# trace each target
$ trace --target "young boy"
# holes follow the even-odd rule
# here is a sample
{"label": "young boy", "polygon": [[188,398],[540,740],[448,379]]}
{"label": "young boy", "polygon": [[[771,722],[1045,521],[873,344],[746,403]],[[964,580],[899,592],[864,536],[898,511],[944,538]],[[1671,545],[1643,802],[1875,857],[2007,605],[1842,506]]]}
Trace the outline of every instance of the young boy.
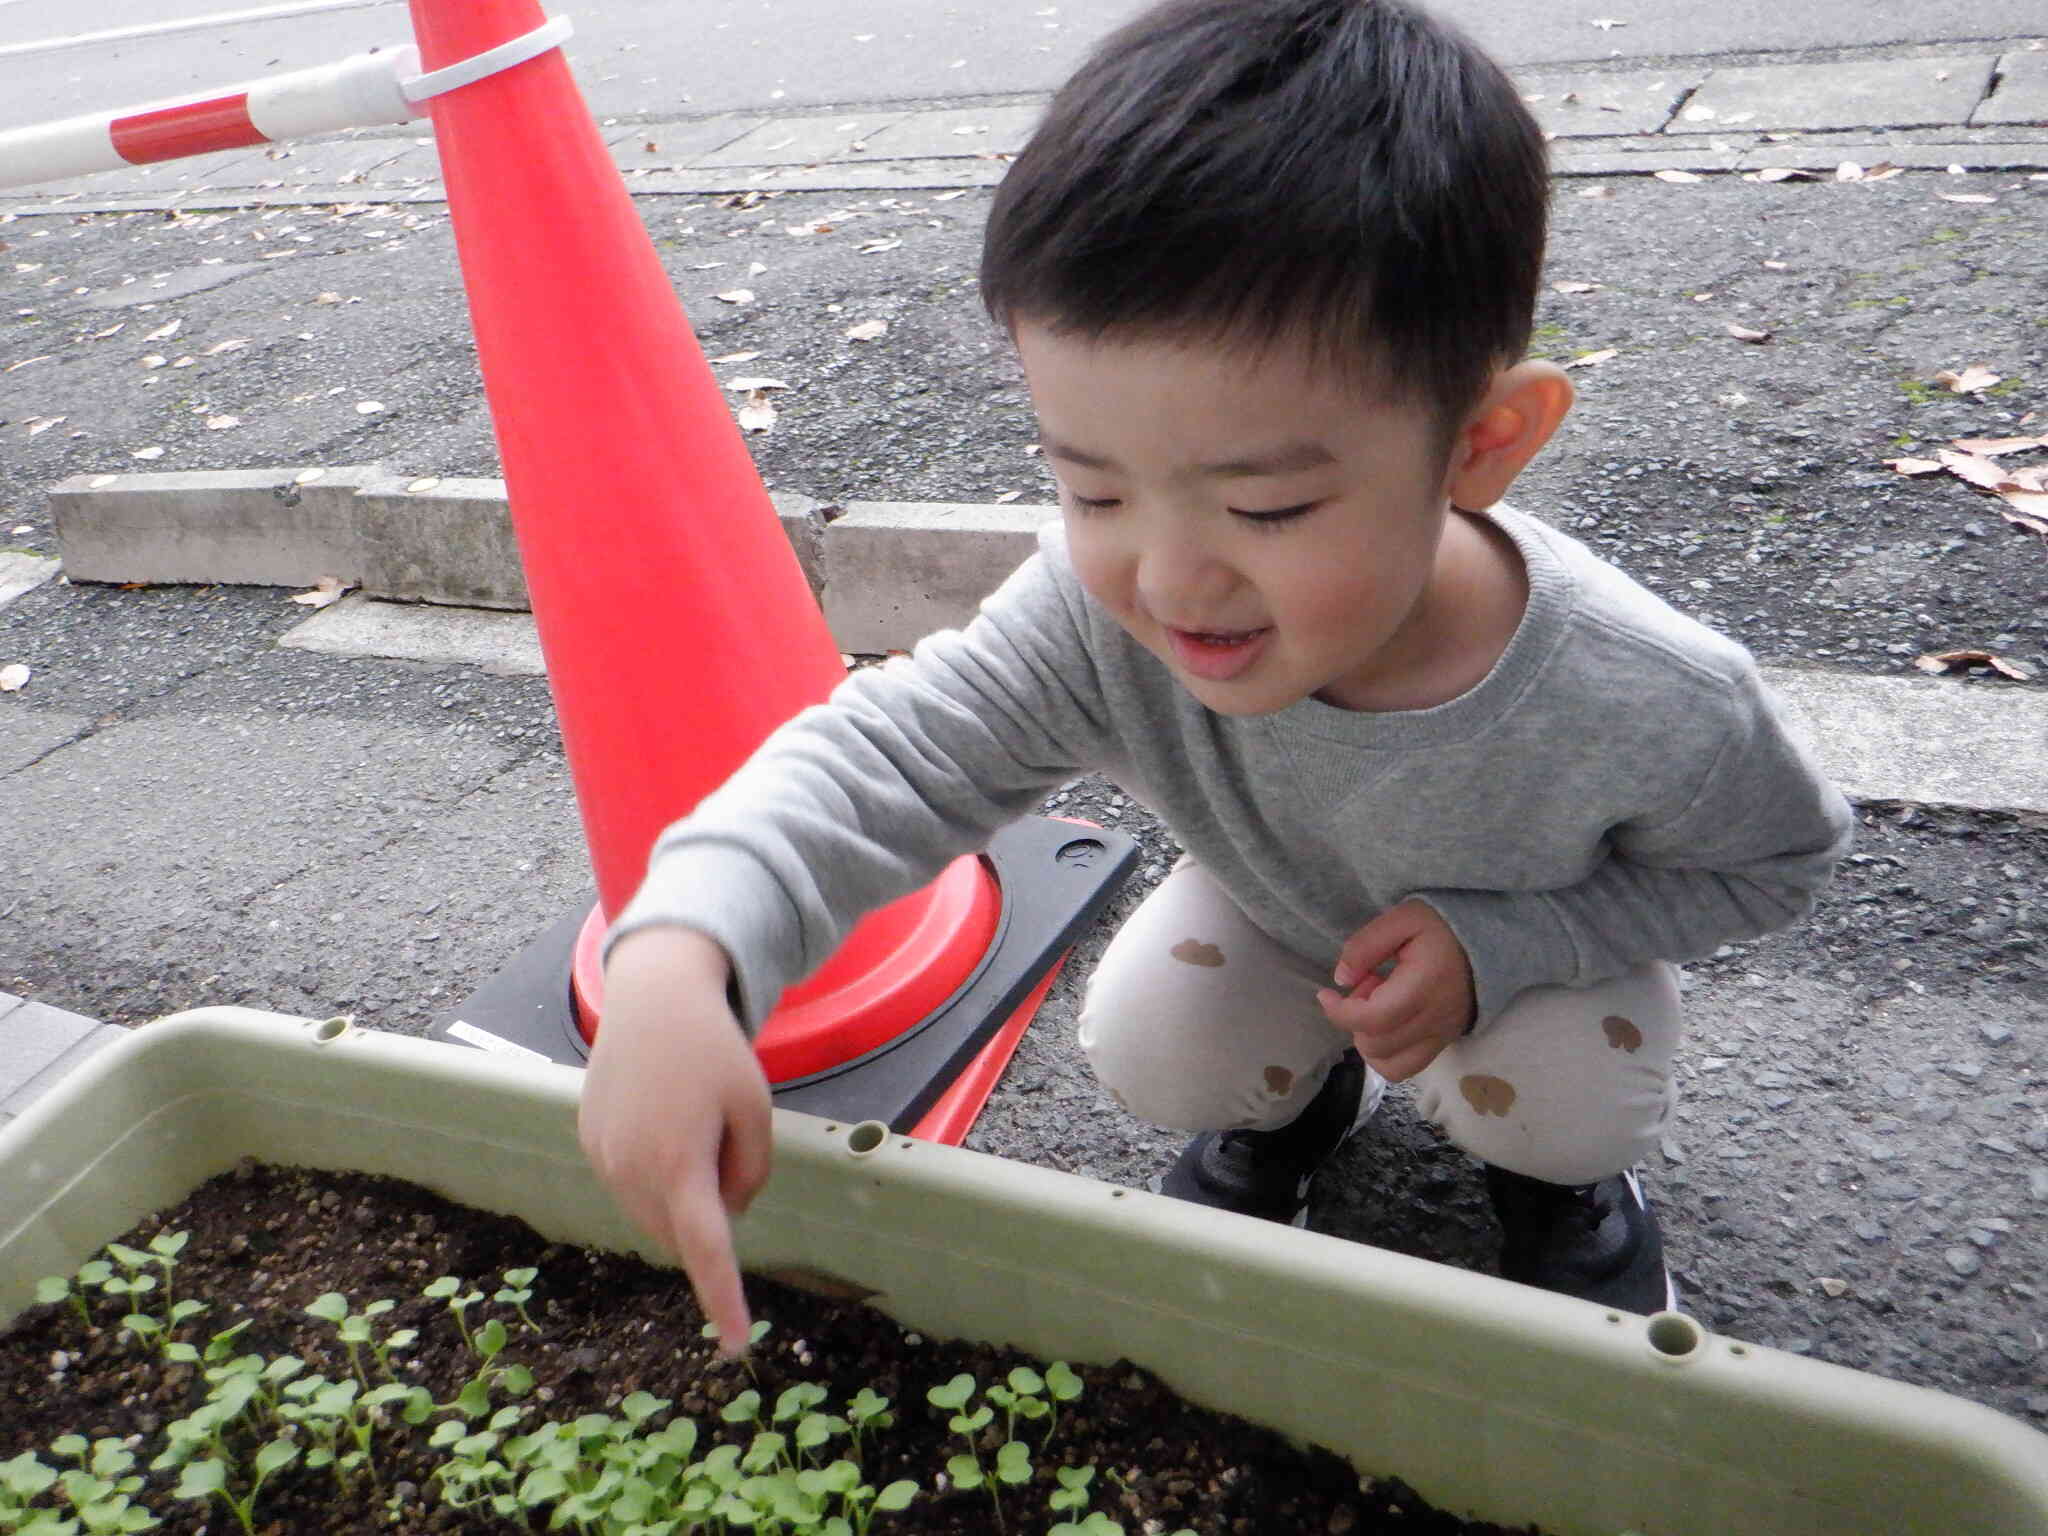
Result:
{"label": "young boy", "polygon": [[822,961],[859,914],[916,887],[1079,771],[1101,770],[1162,815],[1188,854],[1119,932],[1088,987],[1079,1038],[1106,1087],[1138,1117],[1198,1132],[1161,1187],[1210,1205],[1298,1221],[1311,1177],[1396,1081],[1413,1081],[1421,1110],[1486,1166],[1510,1278],[1642,1312],[1673,1304],[1656,1225],[1632,1171],[1667,1123],[1681,1023],[1673,962],[1796,920],[1847,848],[1852,818],[1762,690],[1750,657],[1500,498],[1570,408],[1571,384],[1555,366],[1525,359],[1543,253],[1548,189],[1543,141],[1510,81],[1463,38],[1396,0],[1176,0],[1110,37],[1061,93],[993,200],[982,273],[985,302],[1016,342],[1064,515],[966,630],[929,636],[909,659],[860,673],[777,732],[731,780],[658,840],[646,882],[610,936],[606,1007],[581,1102],[584,1148],[629,1215],[682,1262],[727,1340],[747,1335],[728,1223],[768,1177],[768,1089],[747,1041],[785,986]]}

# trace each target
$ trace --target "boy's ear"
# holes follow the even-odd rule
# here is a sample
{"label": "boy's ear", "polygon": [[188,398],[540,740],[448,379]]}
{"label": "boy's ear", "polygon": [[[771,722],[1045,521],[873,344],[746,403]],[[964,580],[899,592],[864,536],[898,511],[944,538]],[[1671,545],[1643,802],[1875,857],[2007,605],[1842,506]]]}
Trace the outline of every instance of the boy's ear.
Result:
{"label": "boy's ear", "polygon": [[1450,504],[1463,510],[1483,510],[1502,500],[1513,481],[1553,434],[1574,403],[1575,390],[1567,374],[1553,363],[1528,359],[1499,373],[1482,401],[1467,418],[1453,445],[1444,485]]}

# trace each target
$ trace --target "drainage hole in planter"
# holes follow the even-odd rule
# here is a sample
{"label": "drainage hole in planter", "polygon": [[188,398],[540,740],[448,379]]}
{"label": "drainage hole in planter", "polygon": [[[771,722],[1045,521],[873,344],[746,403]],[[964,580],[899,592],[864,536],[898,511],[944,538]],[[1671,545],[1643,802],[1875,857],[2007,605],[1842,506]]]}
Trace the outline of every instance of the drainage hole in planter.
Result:
{"label": "drainage hole in planter", "polygon": [[1749,1352],[1746,1346],[1738,1343],[1730,1345],[1729,1350],[1730,1354],[1736,1357],[1747,1357]]}
{"label": "drainage hole in planter", "polygon": [[1650,1317],[1647,1333],[1648,1341],[1656,1352],[1674,1361],[1686,1359],[1696,1354],[1704,1337],[1702,1329],[1694,1320],[1680,1313],[1664,1312]]}
{"label": "drainage hole in planter", "polygon": [[873,1152],[889,1138],[889,1129],[882,1121],[870,1120],[856,1125],[847,1135],[848,1150],[857,1155],[863,1155]]}
{"label": "drainage hole in planter", "polygon": [[346,1017],[333,1017],[312,1025],[311,1032],[315,1041],[322,1044],[330,1042],[348,1032],[350,1024]]}

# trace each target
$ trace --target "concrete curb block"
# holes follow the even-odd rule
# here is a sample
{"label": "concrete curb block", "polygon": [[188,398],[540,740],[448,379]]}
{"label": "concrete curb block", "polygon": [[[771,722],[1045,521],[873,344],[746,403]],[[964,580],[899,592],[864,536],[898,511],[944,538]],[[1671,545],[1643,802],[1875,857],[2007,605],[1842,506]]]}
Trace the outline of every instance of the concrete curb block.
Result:
{"label": "concrete curb block", "polygon": [[[544,669],[531,621],[518,611],[528,606],[502,481],[408,476],[370,467],[75,476],[52,491],[66,571],[74,581],[311,585],[323,576],[340,576],[363,592],[295,627],[282,644],[328,654],[475,664],[502,675],[538,674]],[[1963,683],[1779,668],[1767,678],[1819,750],[1829,775],[1856,799],[2048,813],[2048,693],[1981,689]],[[908,649],[933,630],[960,626],[1035,546],[1037,529],[1056,509],[1040,505],[858,502],[839,508],[785,492],[772,499],[839,648],[860,655]]]}
{"label": "concrete curb block", "polygon": [[[525,609],[529,604],[502,480],[408,475],[375,465],[73,476],[52,488],[50,502],[67,577],[83,582],[309,586],[332,576],[377,599],[467,607]],[[869,653],[904,648],[932,629],[964,623],[979,602],[1028,552],[1051,507],[859,502],[841,510],[797,493],[770,493],[783,528],[843,650]]]}

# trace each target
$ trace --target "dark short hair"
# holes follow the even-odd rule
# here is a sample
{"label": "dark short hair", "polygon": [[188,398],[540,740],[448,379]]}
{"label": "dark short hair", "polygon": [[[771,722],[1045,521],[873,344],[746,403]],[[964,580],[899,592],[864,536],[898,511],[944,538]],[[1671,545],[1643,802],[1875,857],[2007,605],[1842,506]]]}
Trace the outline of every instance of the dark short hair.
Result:
{"label": "dark short hair", "polygon": [[1107,38],[1062,89],[997,190],[987,224],[980,281],[988,312],[1008,329],[1024,318],[1092,338],[1158,335],[1266,344],[1297,338],[1352,379],[1430,407],[1449,430],[1478,402],[1495,370],[1522,358],[1529,342],[1545,242],[1549,191],[1546,144],[1519,92],[1499,67],[1460,32],[1401,0],[1167,0]]}

